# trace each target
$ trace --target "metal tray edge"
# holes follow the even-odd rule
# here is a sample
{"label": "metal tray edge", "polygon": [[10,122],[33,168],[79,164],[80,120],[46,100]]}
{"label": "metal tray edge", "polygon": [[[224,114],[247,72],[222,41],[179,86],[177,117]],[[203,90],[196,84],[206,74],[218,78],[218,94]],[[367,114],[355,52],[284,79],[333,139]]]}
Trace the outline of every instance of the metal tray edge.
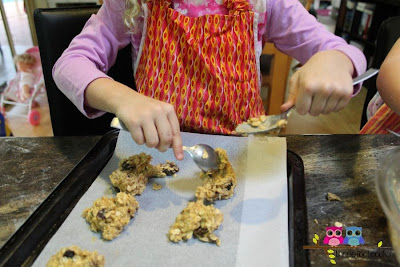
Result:
{"label": "metal tray edge", "polygon": [[308,234],[308,227],[306,198],[305,189],[304,166],[302,159],[295,153],[287,149],[287,166],[288,188],[288,216],[289,244],[289,262],[290,266],[310,266],[308,251],[303,249],[303,245],[307,244]]}

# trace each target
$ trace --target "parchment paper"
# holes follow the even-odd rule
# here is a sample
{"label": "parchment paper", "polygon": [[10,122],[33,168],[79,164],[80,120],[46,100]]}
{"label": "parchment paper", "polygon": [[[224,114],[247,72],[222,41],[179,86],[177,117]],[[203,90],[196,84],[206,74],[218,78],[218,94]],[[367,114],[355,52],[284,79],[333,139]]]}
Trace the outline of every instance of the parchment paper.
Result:
{"label": "parchment paper", "polygon": [[[289,266],[288,239],[288,215],[286,161],[286,139],[281,137],[248,138],[183,133],[183,144],[189,146],[201,143],[226,149],[231,163],[237,175],[238,182],[233,199],[216,201],[214,205],[224,213],[224,221],[215,233],[221,238],[221,247],[194,239],[185,242],[173,243],[168,240],[167,235],[169,228],[174,222],[176,217],[186,206],[188,201],[194,200],[194,192],[201,183],[200,171],[187,153],[183,161],[177,162],[173,155],[172,150],[162,153],[144,146],[138,146],[133,142],[129,133],[121,131],[114,154],[99,176],[79,201],[66,220],[48,243],[35,262],[33,266],[45,266],[50,257],[63,247],[77,245],[86,250],[96,250],[105,257],[106,266],[285,266]],[[142,152],[153,155],[152,164],[157,164],[166,160],[173,160],[181,168],[176,177],[150,179],[147,187],[141,196],[135,196],[141,207],[119,237],[111,241],[102,241],[100,234],[90,231],[89,225],[81,215],[84,209],[90,207],[95,200],[103,196],[113,197],[115,193],[108,177],[118,166],[120,159]],[[162,184],[163,188],[159,191],[152,191],[153,181]]]}

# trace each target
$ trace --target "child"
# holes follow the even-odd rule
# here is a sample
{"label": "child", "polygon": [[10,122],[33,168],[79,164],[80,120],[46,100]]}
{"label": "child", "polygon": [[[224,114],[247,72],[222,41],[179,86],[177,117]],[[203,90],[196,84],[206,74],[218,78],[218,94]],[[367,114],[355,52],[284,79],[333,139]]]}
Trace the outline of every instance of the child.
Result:
{"label": "child", "polygon": [[17,95],[18,95],[21,102],[25,102],[26,100],[30,98],[35,82],[34,68],[36,61],[35,57],[28,53],[23,53],[15,56],[14,61],[17,68],[18,74],[19,72],[20,77],[18,85],[19,90]]}
{"label": "child", "polygon": [[398,39],[386,57],[380,68],[377,79],[377,86],[378,92],[371,100],[368,105],[367,112],[368,121],[361,130],[360,133],[365,134],[371,134],[388,133],[387,129],[400,133],[400,78],[399,74],[400,66],[400,39]]}
{"label": "child", "polygon": [[[359,89],[352,86],[352,78],[364,72],[366,67],[365,58],[361,51],[329,32],[311,16],[297,0],[241,0],[170,0],[151,0],[140,5],[137,0],[106,0],[96,15],[91,17],[80,34],[74,39],[53,68],[53,76],[57,85],[85,116],[92,118],[102,115],[105,111],[113,113],[122,120],[130,131],[135,142],[164,151],[171,146],[178,160],[183,158],[180,130],[213,133],[232,134],[236,125],[252,117],[264,114],[260,93],[259,59],[264,42],[272,42],[282,51],[299,60],[304,66],[292,76],[290,83],[289,99],[282,106],[283,111],[296,104],[297,113],[316,115],[325,114],[342,109]],[[134,74],[138,92],[112,80],[105,74],[115,61],[118,50],[130,43],[133,47]]]}

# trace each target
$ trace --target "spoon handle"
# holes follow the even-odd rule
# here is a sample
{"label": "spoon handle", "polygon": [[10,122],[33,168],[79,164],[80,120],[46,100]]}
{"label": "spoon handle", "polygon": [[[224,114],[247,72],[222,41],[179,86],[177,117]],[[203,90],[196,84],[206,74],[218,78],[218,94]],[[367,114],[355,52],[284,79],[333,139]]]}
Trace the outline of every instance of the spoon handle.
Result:
{"label": "spoon handle", "polygon": [[359,76],[353,79],[353,85],[355,85],[374,76],[375,75],[379,72],[379,69],[371,68],[370,69],[366,71],[366,72]]}
{"label": "spoon handle", "polygon": [[397,137],[400,137],[400,134],[397,133],[389,129],[387,129],[388,132]]}
{"label": "spoon handle", "polygon": [[122,121],[117,118],[118,117],[114,117],[111,122],[110,125],[110,126],[114,128],[123,130],[128,131],[129,131]]}

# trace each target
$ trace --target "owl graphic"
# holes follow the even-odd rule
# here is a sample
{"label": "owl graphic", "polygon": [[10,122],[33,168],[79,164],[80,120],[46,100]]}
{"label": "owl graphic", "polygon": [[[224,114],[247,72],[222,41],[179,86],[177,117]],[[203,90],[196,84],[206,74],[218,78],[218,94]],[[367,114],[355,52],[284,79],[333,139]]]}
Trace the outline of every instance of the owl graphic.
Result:
{"label": "owl graphic", "polygon": [[342,231],[342,227],[330,226],[332,227],[326,227],[326,235],[323,241],[323,244],[328,244],[333,247],[335,247],[343,243]]}
{"label": "owl graphic", "polygon": [[365,242],[362,236],[362,227],[352,226],[348,227],[346,227],[346,236],[343,242],[343,244],[347,244],[351,246],[352,247],[356,247],[361,244],[365,244]]}

